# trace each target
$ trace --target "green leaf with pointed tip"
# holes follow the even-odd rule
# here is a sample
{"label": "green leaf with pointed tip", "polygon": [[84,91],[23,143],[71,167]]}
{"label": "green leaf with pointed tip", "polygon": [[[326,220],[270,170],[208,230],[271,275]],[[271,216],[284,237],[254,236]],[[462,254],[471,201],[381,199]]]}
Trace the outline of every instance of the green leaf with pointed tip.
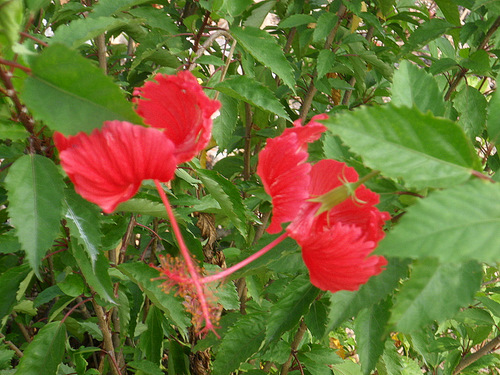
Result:
{"label": "green leaf with pointed tip", "polygon": [[0,139],[8,139],[13,140],[26,139],[28,135],[27,131],[23,127],[16,123],[12,121],[5,121],[0,118]]}
{"label": "green leaf with pointed tip", "polygon": [[369,308],[383,299],[395,290],[399,285],[400,279],[406,276],[409,262],[407,259],[390,258],[385,270],[380,274],[371,278],[368,282],[360,287],[359,291],[352,292],[342,291],[330,295],[330,309],[328,315],[325,334],[326,335],[333,330],[339,327],[342,322],[349,318],[357,315],[363,308]]}
{"label": "green leaf with pointed tip", "polygon": [[[229,95],[221,94],[218,99],[221,103],[220,114],[213,122],[213,129],[212,134],[219,147],[219,150],[225,150],[229,148],[238,123],[238,101]],[[235,95],[241,95],[236,93]],[[277,100],[274,97],[273,100]]]}
{"label": "green leaf with pointed tip", "polygon": [[317,62],[317,77],[320,78],[322,77],[333,70],[334,64],[335,66],[336,57],[335,53],[329,49],[324,49],[319,52]]}
{"label": "green leaf with pointed tip", "polygon": [[0,46],[9,46],[15,43],[19,40],[19,31],[20,33],[23,19],[23,0],[0,0]]}
{"label": "green leaf with pointed tip", "polygon": [[361,156],[368,167],[379,170],[385,175],[392,178],[403,178],[407,185],[417,188],[435,187],[440,188],[458,184],[467,180],[473,170],[480,168],[480,163],[475,150],[463,131],[457,124],[445,119],[433,117],[430,113],[423,114],[415,108],[397,108],[390,104],[380,107],[365,108],[328,119],[324,122],[334,134],[339,135],[344,142],[355,152]]}
{"label": "green leaf with pointed tip", "polygon": [[459,112],[459,118],[458,122],[462,127],[467,135],[472,139],[481,134],[484,128],[486,121],[486,111],[488,103],[483,95],[476,89],[466,85],[460,92],[458,92],[454,100],[455,109]]}
{"label": "green leaf with pointed tip", "polygon": [[295,79],[292,67],[284,55],[282,47],[278,45],[276,38],[265,31],[255,27],[248,27],[242,28],[237,27],[231,29],[231,33],[241,46],[257,60],[267,67],[281,78],[286,85],[295,91]]}
{"label": "green leaf with pointed tip", "polygon": [[213,374],[228,374],[238,369],[239,365],[244,362],[260,349],[265,337],[265,315],[260,312],[255,314],[249,314],[241,316],[222,338],[218,350],[217,356],[213,364]]}
{"label": "green leaf with pointed tip", "polygon": [[135,21],[128,19],[122,19],[111,17],[100,17],[96,18],[84,18],[72,21],[70,24],[59,26],[51,39],[51,44],[61,43],[71,48],[76,48],[90,40],[105,32],[120,28],[129,24]]}
{"label": "green leaf with pointed tip", "polygon": [[316,23],[316,18],[310,15],[306,14],[294,14],[279,22],[278,27],[283,28],[290,28],[308,24],[312,23]]}
{"label": "green leaf with pointed tip", "polygon": [[11,268],[6,271],[0,275],[0,296],[3,296],[0,300],[0,319],[2,319],[6,316],[9,315],[12,309],[16,302],[16,297],[19,287],[21,283],[26,277],[30,271],[30,270],[27,264],[24,264],[19,266]]}
{"label": "green leaf with pointed tip", "polygon": [[58,321],[47,324],[41,328],[31,343],[27,347],[22,358],[21,358],[16,370],[16,375],[32,375],[37,374],[52,375],[56,375],[59,366],[62,361],[65,350],[66,330],[65,325]]}
{"label": "green leaf with pointed tip", "polygon": [[92,12],[89,14],[89,18],[106,17],[110,16],[120,11],[125,11],[131,8],[144,3],[149,2],[149,0],[108,0],[104,1],[98,2],[94,5]]}
{"label": "green leaf with pointed tip", "polygon": [[[61,44],[56,44],[46,48],[34,61],[32,65],[32,75],[25,79],[21,97],[36,118],[43,121],[53,129],[67,135],[72,135],[82,131],[89,133],[96,128],[100,128],[104,121],[118,120],[141,124],[142,120],[134,111],[130,102],[125,99],[119,87],[106,75],[90,61],[84,58],[78,53]],[[54,110],[54,103],[57,103],[57,110]]]}
{"label": "green leaf with pointed tip", "polygon": [[52,245],[54,240],[59,232],[59,224],[62,214],[62,201],[64,184],[63,179],[54,163],[49,159],[43,156],[30,154],[19,158],[10,167],[5,182],[8,193],[9,205],[8,209],[11,217],[11,223],[16,229],[16,233],[23,250],[26,252],[29,263],[38,275],[41,261],[46,252]]}
{"label": "green leaf with pointed tip", "polygon": [[310,306],[319,293],[319,289],[314,286],[310,283],[308,275],[299,275],[287,285],[285,295],[276,303],[271,307],[270,314],[267,319],[266,345],[279,339],[286,331],[291,329],[298,324],[303,315],[308,311]]}
{"label": "green leaf with pointed tip", "polygon": [[408,61],[403,61],[399,66],[398,70],[394,73],[392,89],[392,98],[391,103],[397,106],[404,106],[411,107],[414,105],[424,113],[429,110],[436,116],[443,116],[445,111],[445,105],[442,92],[439,88],[437,82],[431,74],[429,74]]}
{"label": "green leaf with pointed tip", "polygon": [[[440,264],[436,258],[426,258],[415,263],[412,270],[410,279],[404,283],[396,297],[391,313],[390,323],[395,325],[397,331],[407,333],[417,330],[435,320],[439,322],[452,317],[458,311],[460,307],[468,305],[472,300],[475,292],[479,289],[482,278],[482,266],[474,261],[458,264]],[[436,249],[435,253],[440,252]]]}
{"label": "green leaf with pointed tip", "polygon": [[484,262],[496,262],[500,260],[500,237],[497,232],[500,227],[500,185],[474,180],[462,185],[441,191],[435,191],[427,198],[417,201],[401,219],[398,225],[380,242],[376,253],[391,256],[418,258],[431,256],[437,257],[443,262],[453,263],[465,260],[474,259]]}
{"label": "green leaf with pointed tip", "polygon": [[389,308],[391,307],[390,299],[388,299],[361,311],[358,315],[355,321],[354,331],[356,335],[356,340],[358,345],[357,352],[359,355],[362,369],[364,374],[370,374],[375,367],[384,350],[384,344],[387,332],[386,326],[390,316]]}
{"label": "green leaf with pointed tip", "polygon": [[111,303],[115,304],[114,297],[113,286],[108,271],[110,267],[109,262],[103,254],[98,254],[98,255],[94,264],[91,263],[86,253],[80,245],[72,242],[70,247],[73,255],[88,285],[104,300]]}
{"label": "green leaf with pointed tip", "polygon": [[207,190],[217,201],[220,205],[224,214],[230,219],[232,223],[241,234],[245,238],[248,232],[246,221],[246,208],[241,197],[239,190],[228,180],[215,171],[205,170],[198,170],[199,177],[203,182],[203,184]]}
{"label": "green leaf with pointed tip", "polygon": [[141,334],[139,341],[139,346],[145,354],[146,359],[154,363],[159,364],[162,356],[163,331],[162,326],[163,315],[160,309],[154,305],[150,307],[146,320],[147,329]]}
{"label": "green leaf with pointed tip", "polygon": [[76,238],[79,243],[83,246],[92,263],[95,263],[100,248],[102,235],[99,224],[101,215],[97,206],[87,201],[70,189],[66,189],[64,201],[65,211],[65,215],[71,236]]}
{"label": "green leaf with pointed tip", "polygon": [[279,101],[271,90],[259,82],[246,76],[233,76],[215,85],[214,89],[233,98],[247,102],[263,110],[279,116],[288,120],[291,120]]}
{"label": "green leaf with pointed tip", "polygon": [[449,30],[453,25],[441,19],[434,18],[427,21],[422,24],[412,33],[403,47],[402,46],[401,52],[405,54],[414,50],[437,38]]}
{"label": "green leaf with pointed tip", "polygon": [[160,273],[156,270],[143,263],[138,262],[134,263],[127,263],[119,265],[118,269],[140,287],[152,302],[160,309],[165,312],[167,316],[185,336],[187,333],[187,327],[190,323],[189,319],[185,312],[182,299],[175,296],[174,290],[167,294],[161,286],[162,280],[157,279],[160,277]]}
{"label": "green leaf with pointed tip", "polygon": [[[487,125],[488,135],[491,141],[497,145],[500,145],[500,90],[497,89],[494,93],[490,100],[488,104],[488,112]],[[499,75],[497,78],[497,82],[500,77]]]}

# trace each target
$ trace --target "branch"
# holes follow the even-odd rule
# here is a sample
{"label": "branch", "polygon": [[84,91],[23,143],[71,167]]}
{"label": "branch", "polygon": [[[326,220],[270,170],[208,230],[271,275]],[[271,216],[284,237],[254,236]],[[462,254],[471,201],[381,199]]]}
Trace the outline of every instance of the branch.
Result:
{"label": "branch", "polygon": [[[6,340],[4,340],[4,343],[12,349],[16,354],[19,358],[23,357],[23,352],[14,344],[10,341]],[[5,337],[1,332],[0,334],[0,338],[5,339]]]}
{"label": "branch", "polygon": [[[300,113],[300,119],[304,122],[309,111],[314,97],[317,91],[316,87],[314,85],[314,79],[318,73],[315,71],[311,78],[311,82],[304,99]],[[338,14],[338,20],[336,24],[333,28],[328,36],[326,41],[324,45],[324,49],[330,48],[333,41],[342,21],[345,16],[347,9],[343,4],[339,7]]]}
{"label": "branch", "polygon": [[113,344],[111,334],[107,320],[102,307],[98,305],[94,298],[92,299],[92,303],[98,319],[98,324],[101,331],[103,335],[104,348],[109,357],[111,364],[111,368],[114,375],[122,375],[117,365],[115,354],[115,350]]}
{"label": "branch", "polygon": [[289,357],[287,361],[283,365],[281,370],[280,375],[287,375],[290,369],[292,362],[294,358],[294,353],[296,352],[299,345],[302,340],[305,333],[307,329],[307,327],[303,320],[302,320],[298,330],[291,345],[291,352]]}
{"label": "branch", "polygon": [[[445,96],[445,100],[447,101],[450,99],[451,95],[455,90],[459,83],[465,76],[468,71],[469,70],[465,68],[461,68],[461,69],[457,74],[454,79],[451,83],[449,88]],[[484,49],[486,46],[489,40],[494,34],[500,26],[500,15],[495,21],[493,25],[492,25],[479,45],[478,50]]]}
{"label": "branch", "polygon": [[482,357],[496,350],[500,343],[500,335],[493,339],[477,351],[463,358],[462,359],[454,370],[453,375],[457,375],[458,374],[467,367]]}

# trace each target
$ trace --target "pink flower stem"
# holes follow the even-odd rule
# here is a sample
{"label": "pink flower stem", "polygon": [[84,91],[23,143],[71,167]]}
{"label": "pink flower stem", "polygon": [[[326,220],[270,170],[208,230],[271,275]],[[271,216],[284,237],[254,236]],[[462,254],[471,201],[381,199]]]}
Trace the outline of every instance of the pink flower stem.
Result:
{"label": "pink flower stem", "polygon": [[210,315],[206,298],[201,281],[200,276],[196,270],[190,253],[184,241],[170,204],[166,195],[158,180],[154,180],[156,186],[165,207],[171,223],[173,231],[178,243],[181,253],[185,260],[188,270],[196,289],[201,307],[206,326],[205,328],[214,331],[214,327],[210,319]]}
{"label": "pink flower stem", "polygon": [[288,233],[285,232],[269,244],[260,250],[250,256],[244,260],[231,267],[224,270],[216,274],[205,277],[200,280],[201,283],[207,283],[225,278],[227,276],[244,267],[266,253],[286,238],[288,237]]}

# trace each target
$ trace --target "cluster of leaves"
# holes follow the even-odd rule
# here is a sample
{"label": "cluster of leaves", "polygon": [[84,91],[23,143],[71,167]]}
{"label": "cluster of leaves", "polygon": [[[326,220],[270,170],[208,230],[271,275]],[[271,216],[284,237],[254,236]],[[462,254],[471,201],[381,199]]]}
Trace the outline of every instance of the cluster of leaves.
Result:
{"label": "cluster of leaves", "polygon": [[[500,141],[500,95],[494,91],[499,68],[500,36],[500,3],[487,0],[441,0],[433,2],[402,0],[343,1],[311,0],[183,0],[161,1],[139,0],[0,0],[0,353],[0,374],[205,374],[370,374],[439,374],[476,373],[500,366],[500,357],[492,352],[500,343],[500,276],[496,262],[500,259],[500,218],[499,157],[495,147]],[[212,147],[218,146],[217,163],[209,152],[178,169],[169,191],[188,247],[209,273],[237,262],[275,239],[264,232],[272,207],[255,173],[259,153],[268,138],[277,136],[293,120],[327,112],[329,133],[309,148],[313,162],[327,157],[345,162],[363,175],[377,169],[382,173],[367,186],[381,195],[380,209],[390,212],[393,218],[377,251],[389,258],[387,269],[354,292],[323,293],[311,285],[297,245],[288,239],[212,291],[221,305],[219,338],[211,334],[201,340],[193,330],[181,298],[161,289],[157,271],[147,264],[158,264],[158,255],[179,255],[164,208],[152,184],[145,182],[139,194],[108,216],[76,194],[58,164],[51,136],[56,129],[68,135],[101,127],[105,120],[122,120],[141,124],[130,100],[133,89],[157,72],[169,73],[188,68],[202,80],[208,94],[221,100],[222,108],[214,123]]]}

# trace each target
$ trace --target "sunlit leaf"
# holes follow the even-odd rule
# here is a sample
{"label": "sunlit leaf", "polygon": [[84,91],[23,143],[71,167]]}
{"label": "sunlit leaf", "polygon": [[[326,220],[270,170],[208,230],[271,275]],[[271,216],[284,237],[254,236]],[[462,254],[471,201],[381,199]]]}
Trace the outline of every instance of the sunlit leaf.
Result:
{"label": "sunlit leaf", "polygon": [[24,352],[16,371],[16,375],[32,375],[37,374],[56,375],[59,366],[62,361],[65,350],[66,332],[65,325],[60,322],[53,322],[42,327],[33,340],[28,346]]}
{"label": "sunlit leaf", "polygon": [[479,289],[482,276],[482,266],[475,261],[459,264],[440,264],[436,258],[427,258],[416,262],[412,268],[411,277],[402,287],[396,298],[391,313],[390,323],[395,325],[397,331],[408,333],[419,329],[435,320],[439,322],[452,317],[461,307],[465,306],[471,302],[475,292]]}
{"label": "sunlit leaf", "polygon": [[29,263],[38,275],[41,261],[46,252],[51,246],[59,231],[59,224],[62,214],[62,203],[64,183],[62,176],[53,162],[49,159],[39,155],[30,154],[17,159],[11,167],[5,181],[6,187],[8,191],[9,205],[8,209],[10,214],[12,224],[16,229],[16,233],[23,250],[26,252]]}
{"label": "sunlit leaf", "polygon": [[485,262],[496,262],[500,260],[500,237],[497,232],[500,225],[500,185],[476,180],[446,190],[433,192],[428,198],[422,199],[409,209],[400,222],[386,237],[379,245],[377,253],[392,256],[418,258],[431,256],[437,257],[443,262],[453,263],[469,259],[475,259]]}
{"label": "sunlit leaf", "polygon": [[[23,92],[21,94],[22,98],[37,119],[42,120],[52,128],[66,135],[72,135],[82,131],[89,133],[96,128],[100,128],[105,120],[118,120],[127,121],[138,124],[142,123],[141,118],[133,111],[131,103],[126,100],[118,86],[101,70],[88,60],[84,58],[76,51],[71,50],[64,45],[56,44],[45,49],[32,63],[32,75],[25,79]],[[54,103],[57,103],[57,110],[54,110]]]}
{"label": "sunlit leaf", "polygon": [[339,135],[343,141],[355,152],[362,156],[365,164],[371,168],[380,170],[384,175],[394,178],[403,178],[408,185],[416,188],[437,187],[445,187],[466,181],[474,169],[479,168],[479,161],[473,146],[458,125],[448,120],[434,117],[430,114],[423,114],[415,108],[397,108],[392,105],[385,106],[366,108],[327,119],[326,123],[333,133]]}
{"label": "sunlit leaf", "polygon": [[282,79],[284,83],[294,91],[295,89],[295,81],[292,67],[284,55],[283,50],[277,43],[275,38],[265,31],[255,27],[250,27],[248,26],[244,28],[235,27],[230,29],[232,34],[238,42],[240,44],[257,60],[268,67]]}

